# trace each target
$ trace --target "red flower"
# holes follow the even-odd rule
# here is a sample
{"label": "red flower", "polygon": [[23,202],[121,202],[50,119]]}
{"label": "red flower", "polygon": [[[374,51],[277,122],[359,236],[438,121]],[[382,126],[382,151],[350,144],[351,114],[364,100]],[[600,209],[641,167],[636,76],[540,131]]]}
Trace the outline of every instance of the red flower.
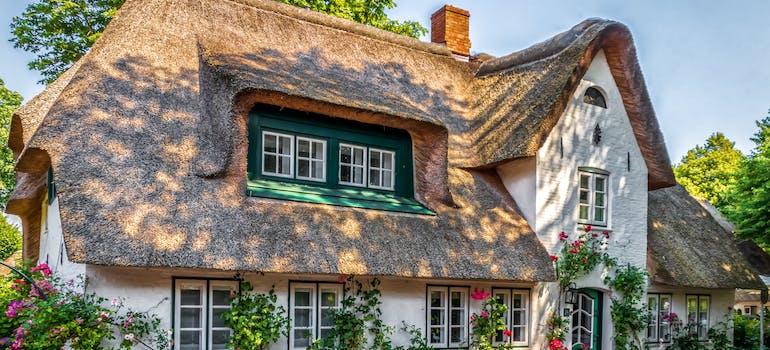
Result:
{"label": "red flower", "polygon": [[560,232],[559,237],[560,241],[564,241],[565,240],[569,237],[568,236],[565,232],[561,231],[563,232]]}
{"label": "red flower", "polygon": [[512,334],[511,330],[506,328],[503,333],[506,336],[511,337],[512,335]]}
{"label": "red flower", "polygon": [[581,344],[581,349],[583,349],[583,350],[587,348],[587,345],[585,344]]}
{"label": "red flower", "polygon": [[597,233],[593,233],[592,236],[594,238],[598,238],[599,235]]}
{"label": "red flower", "polygon": [[559,259],[558,256],[554,255],[551,255],[550,257],[552,262],[554,262],[558,260]]}
{"label": "red flower", "polygon": [[587,258],[583,258],[582,261],[583,263],[587,263]]}
{"label": "red flower", "polygon": [[561,340],[557,339],[554,339],[550,341],[549,346],[549,350],[561,350],[563,347],[563,343]]}
{"label": "red flower", "polygon": [[586,233],[591,232],[592,228],[592,226],[590,225],[586,225],[584,229]]}
{"label": "red flower", "polygon": [[576,254],[577,254],[579,250],[576,248],[572,248],[574,249],[569,250],[569,253]]}
{"label": "red flower", "polygon": [[491,295],[491,293],[487,292],[486,293],[483,289],[479,290],[478,288],[474,288],[474,290],[470,295],[472,299],[477,300],[481,300],[485,299]]}
{"label": "red flower", "polygon": [[605,237],[605,238],[609,239],[610,235],[609,231],[605,231],[607,230],[603,231],[603,233]]}

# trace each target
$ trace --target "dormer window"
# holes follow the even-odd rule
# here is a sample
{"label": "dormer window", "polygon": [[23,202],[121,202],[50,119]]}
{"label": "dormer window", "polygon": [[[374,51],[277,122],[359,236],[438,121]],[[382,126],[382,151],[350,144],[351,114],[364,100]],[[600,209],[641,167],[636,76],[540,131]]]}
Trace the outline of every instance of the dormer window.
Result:
{"label": "dormer window", "polygon": [[294,111],[282,110],[267,106],[258,106],[249,115],[248,194],[252,196],[374,209],[431,214],[432,212],[414,200],[414,193],[411,136],[406,131]]}
{"label": "dormer window", "polygon": [[606,101],[604,95],[598,88],[594,87],[590,87],[586,89],[583,98],[583,102],[589,104],[603,108],[607,108]]}

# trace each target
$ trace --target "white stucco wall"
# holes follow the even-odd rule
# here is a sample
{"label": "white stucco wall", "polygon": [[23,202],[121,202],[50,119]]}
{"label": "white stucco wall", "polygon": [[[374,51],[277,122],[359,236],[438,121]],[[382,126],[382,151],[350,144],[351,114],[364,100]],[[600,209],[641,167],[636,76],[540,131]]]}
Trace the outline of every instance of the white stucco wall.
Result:
{"label": "white stucco wall", "polygon": [[44,200],[41,218],[40,246],[38,263],[47,263],[50,267],[52,271],[66,281],[85,273],[85,265],[71,262],[68,258],[62,232],[61,218],[60,216],[58,199],[55,199],[50,205]]}
{"label": "white stucco wall", "polygon": [[[559,233],[563,231],[575,238],[581,229],[577,222],[578,209],[578,167],[589,167],[598,168],[609,172],[609,202],[607,227],[595,227],[600,231],[609,230],[611,234],[608,252],[622,264],[629,263],[644,269],[646,265],[647,168],[637,143],[619,91],[609,68],[604,52],[600,51],[595,57],[559,120],[538,152],[533,164],[527,160],[518,160],[499,166],[498,171],[506,187],[514,198],[547,250],[556,255],[564,243],[559,241]],[[549,313],[556,308],[556,297],[537,299],[535,321],[543,327]],[[610,296],[606,292],[603,297],[603,348],[610,349],[612,327],[609,314]],[[598,270],[588,276],[576,281],[578,288],[590,288],[605,292],[607,288],[603,283],[604,272]],[[583,96],[586,89],[593,86],[604,92],[608,109],[584,103]],[[539,293],[545,296],[558,296],[558,286],[554,283],[545,283],[538,286]],[[598,123],[601,130],[601,140],[597,146],[593,142],[594,129]]]}
{"label": "white stucco wall", "polygon": [[[171,328],[171,313],[172,277],[183,278],[231,278],[233,273],[185,269],[123,268],[88,265],[89,292],[94,292],[109,299],[116,297],[125,298],[125,305],[134,309],[157,314],[162,320],[161,327],[165,329]],[[428,285],[468,287],[471,293],[475,287],[489,292],[493,287],[502,288],[531,289],[532,306],[539,297],[536,289],[530,284],[520,284],[460,281],[426,280],[395,278],[381,278],[382,306],[382,321],[398,331],[391,337],[396,345],[404,345],[408,343],[409,336],[399,330],[404,322],[417,327],[426,333],[426,296]],[[278,297],[278,304],[284,306],[288,311],[289,281],[306,282],[314,281],[330,283],[336,283],[337,276],[285,275],[248,273],[244,276],[255,288],[259,292],[266,292],[274,284]],[[269,348],[271,350],[288,349],[288,340],[284,338]],[[530,337],[542,337],[542,330],[532,323],[530,318]],[[479,301],[470,300],[468,317],[474,312],[478,313],[481,305]]]}

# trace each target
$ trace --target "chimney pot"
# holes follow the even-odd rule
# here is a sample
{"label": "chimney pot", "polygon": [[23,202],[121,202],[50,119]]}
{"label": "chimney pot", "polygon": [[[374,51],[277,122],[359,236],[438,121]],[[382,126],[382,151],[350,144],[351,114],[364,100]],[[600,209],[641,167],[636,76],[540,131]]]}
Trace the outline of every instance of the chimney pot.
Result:
{"label": "chimney pot", "polygon": [[437,11],[431,15],[431,42],[445,44],[457,59],[467,61],[470,55],[470,51],[471,43],[469,37],[469,21],[470,13],[466,10],[449,5],[445,5]]}

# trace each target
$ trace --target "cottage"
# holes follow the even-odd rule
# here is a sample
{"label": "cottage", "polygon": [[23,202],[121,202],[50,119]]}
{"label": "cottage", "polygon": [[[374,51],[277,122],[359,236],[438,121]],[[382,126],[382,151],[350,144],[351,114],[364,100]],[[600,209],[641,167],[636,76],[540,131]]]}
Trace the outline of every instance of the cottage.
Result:
{"label": "cottage", "polygon": [[[650,341],[665,343],[670,327],[658,316],[671,310],[697,318],[701,337],[733,300],[734,288],[764,287],[737,250],[731,236],[710,230],[713,220],[674,180],[667,151],[640,70],[629,30],[620,23],[592,18],[542,43],[504,57],[470,54],[467,12],[448,5],[433,15],[432,44],[267,0],[196,1],[128,0],[88,55],[13,115],[9,144],[17,159],[18,184],[6,210],[23,218],[25,257],[48,263],[63,275],[86,274],[90,289],[104,296],[126,296],[128,304],[157,311],[180,349],[221,349],[230,332],[214,317],[226,307],[218,297],[238,287],[231,277],[238,271],[261,291],[273,285],[293,320],[290,335],[272,349],[302,349],[329,329],[322,317],[339,304],[342,290],[338,275],[377,276],[382,282],[384,323],[397,326],[404,322],[417,326],[435,348],[467,348],[470,315],[481,306],[469,296],[474,289],[490,291],[510,307],[508,322],[513,345],[537,349],[545,347],[545,320],[551,312],[563,313],[550,255],[561,249],[560,232],[573,236],[591,224],[610,235],[609,253],[622,263],[650,269],[648,307],[655,316],[647,335]],[[565,310],[572,316],[570,341],[593,349],[612,348],[611,295],[598,270],[575,283],[581,301]],[[407,336],[397,333],[394,339],[403,344]]]}

